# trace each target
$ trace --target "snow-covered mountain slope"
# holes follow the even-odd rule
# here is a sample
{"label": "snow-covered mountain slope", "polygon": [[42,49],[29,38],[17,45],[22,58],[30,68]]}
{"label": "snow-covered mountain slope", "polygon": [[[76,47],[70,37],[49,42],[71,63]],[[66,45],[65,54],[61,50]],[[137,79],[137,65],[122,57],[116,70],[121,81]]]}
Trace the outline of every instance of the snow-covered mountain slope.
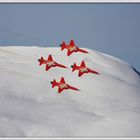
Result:
{"label": "snow-covered mountain slope", "polygon": [[[0,136],[140,136],[140,77],[129,64],[111,56],[92,50],[87,49],[91,54],[76,53],[66,57],[66,51],[60,51],[60,48],[25,47],[19,46],[17,47],[0,47]],[[50,53],[56,61],[70,67],[66,69],[58,68],[58,67],[50,69],[49,72],[45,71],[45,65],[39,66],[38,59],[42,56],[47,59],[47,58]],[[75,62],[79,65],[83,59],[89,68],[93,69],[99,72],[102,75],[85,74],[81,77],[78,77],[78,72],[73,73],[70,66]],[[58,82],[63,75],[67,83],[80,89],[80,91],[64,90],[61,94],[57,94],[57,88],[52,89],[50,82],[55,78]]]}

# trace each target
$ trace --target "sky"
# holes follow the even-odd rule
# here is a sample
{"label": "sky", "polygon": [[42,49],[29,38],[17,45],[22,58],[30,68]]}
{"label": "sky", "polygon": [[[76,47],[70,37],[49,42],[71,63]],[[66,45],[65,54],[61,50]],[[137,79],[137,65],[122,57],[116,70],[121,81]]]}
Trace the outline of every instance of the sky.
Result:
{"label": "sky", "polygon": [[14,3],[5,4],[0,3],[0,46],[32,46],[55,47],[59,47],[62,41],[66,41],[67,44],[71,39],[75,40],[75,44],[79,47],[84,47],[100,51],[117,57],[127,62],[131,65],[135,67],[139,72],[140,70],[140,13],[140,4],[110,4],[104,3],[76,4],[65,4],[56,3],[54,4],[42,3],[34,4],[36,3],[24,4],[18,4]]}

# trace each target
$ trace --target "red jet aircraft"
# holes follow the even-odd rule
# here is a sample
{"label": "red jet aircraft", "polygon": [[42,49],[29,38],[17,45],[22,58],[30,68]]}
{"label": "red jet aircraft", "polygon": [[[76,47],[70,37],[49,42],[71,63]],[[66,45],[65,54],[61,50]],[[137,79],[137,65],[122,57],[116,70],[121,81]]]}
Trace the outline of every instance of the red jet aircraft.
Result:
{"label": "red jet aircraft", "polygon": [[84,61],[82,61],[80,66],[77,66],[75,62],[74,65],[70,66],[72,67],[72,72],[74,72],[76,70],[80,71],[79,72],[78,76],[80,77],[81,76],[85,73],[88,73],[99,74],[99,73],[95,71],[90,69],[87,67],[86,66]]}
{"label": "red jet aircraft", "polygon": [[67,67],[54,61],[51,55],[49,55],[47,60],[45,60],[42,56],[41,59],[38,59],[39,63],[39,65],[46,64],[46,71],[47,71],[52,67],[56,67],[67,68]]}
{"label": "red jet aircraft", "polygon": [[68,90],[69,89],[78,91],[80,90],[76,88],[71,86],[66,83],[65,82],[64,78],[62,77],[60,81],[61,82],[56,82],[55,78],[52,82],[51,80],[52,88],[55,88],[53,87],[58,86],[58,93],[60,93],[64,90]]}
{"label": "red jet aircraft", "polygon": [[62,52],[65,48],[66,49],[68,50],[67,55],[68,56],[70,56],[73,52],[77,52],[88,53],[88,52],[82,49],[78,48],[75,44],[73,40],[71,40],[68,46],[64,41],[61,45],[60,43],[61,49]]}

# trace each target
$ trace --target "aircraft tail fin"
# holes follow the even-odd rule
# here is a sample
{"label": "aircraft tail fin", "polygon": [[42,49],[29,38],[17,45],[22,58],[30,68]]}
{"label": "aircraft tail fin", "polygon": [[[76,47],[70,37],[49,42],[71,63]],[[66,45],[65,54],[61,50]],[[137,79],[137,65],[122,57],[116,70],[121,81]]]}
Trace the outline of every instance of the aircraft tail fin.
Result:
{"label": "aircraft tail fin", "polygon": [[41,59],[38,59],[39,63],[39,65],[42,65],[44,62],[44,58],[42,56]]}
{"label": "aircraft tail fin", "polygon": [[74,65],[70,66],[72,67],[72,72],[74,72],[77,68],[77,66],[75,62]]}
{"label": "aircraft tail fin", "polygon": [[57,84],[57,83],[55,79],[52,81],[51,80],[52,88],[53,88],[58,85]]}
{"label": "aircraft tail fin", "polygon": [[61,45],[60,43],[61,49],[62,50],[64,50],[66,47],[66,45],[64,41]]}

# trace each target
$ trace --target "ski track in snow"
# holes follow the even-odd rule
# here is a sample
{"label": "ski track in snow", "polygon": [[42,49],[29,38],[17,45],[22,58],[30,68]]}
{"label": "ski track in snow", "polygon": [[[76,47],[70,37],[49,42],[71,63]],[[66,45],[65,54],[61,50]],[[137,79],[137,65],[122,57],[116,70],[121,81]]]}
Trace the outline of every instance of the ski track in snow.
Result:
{"label": "ski track in snow", "polygon": [[[42,48],[34,46],[30,47],[21,47],[23,46],[16,47],[0,47],[0,125],[0,136],[74,136],[140,136],[140,77],[134,68],[125,62],[117,58],[93,50],[87,49],[90,54],[75,53],[68,57],[66,55],[66,51],[60,51],[60,48]],[[42,55],[46,60],[50,53],[56,61],[69,67],[68,69],[54,68],[50,69],[47,73],[45,70],[45,65],[39,66],[37,59],[38,60]],[[80,91],[75,91],[65,90],[60,94],[57,93],[57,88],[52,89],[50,83],[54,78],[58,81],[62,76],[65,77],[66,82],[80,89]],[[87,67],[94,69],[100,73],[101,75],[85,74],[81,77],[78,77],[78,71],[72,72],[70,67],[75,61],[78,66],[83,59],[86,63]]]}

